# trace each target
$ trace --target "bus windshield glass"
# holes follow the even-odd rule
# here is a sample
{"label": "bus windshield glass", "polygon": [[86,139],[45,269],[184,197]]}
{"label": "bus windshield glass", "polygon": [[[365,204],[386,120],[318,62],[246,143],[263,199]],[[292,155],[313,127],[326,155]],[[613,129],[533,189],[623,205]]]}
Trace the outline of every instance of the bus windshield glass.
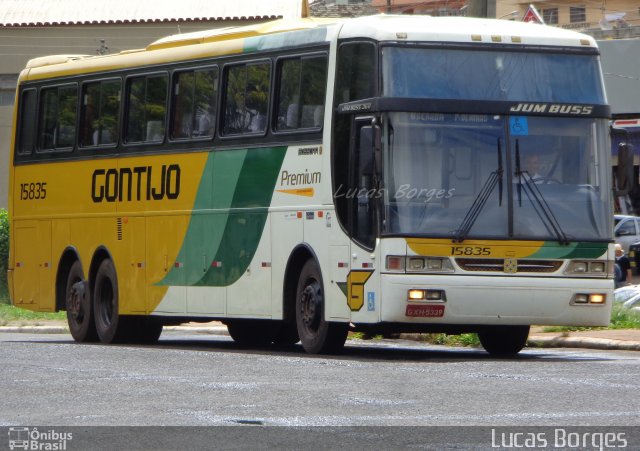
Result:
{"label": "bus windshield glass", "polygon": [[568,53],[499,51],[493,50],[462,50],[387,46],[383,48],[383,95],[390,97],[407,97],[416,98],[507,101],[522,100],[537,102],[565,102],[595,104],[605,104],[605,96],[597,55]]}
{"label": "bus windshield glass", "polygon": [[573,240],[607,240],[611,233],[611,192],[607,183],[610,164],[607,153],[597,152],[607,144],[607,123],[606,119],[397,112],[385,114],[383,131],[384,167],[383,182],[384,216],[382,229],[385,234],[456,238],[529,239],[562,241]]}

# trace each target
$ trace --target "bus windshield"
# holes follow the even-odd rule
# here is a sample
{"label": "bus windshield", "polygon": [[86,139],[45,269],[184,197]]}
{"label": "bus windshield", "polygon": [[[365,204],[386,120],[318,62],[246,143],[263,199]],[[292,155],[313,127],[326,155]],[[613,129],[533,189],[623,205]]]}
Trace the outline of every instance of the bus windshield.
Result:
{"label": "bus windshield", "polygon": [[607,240],[611,233],[611,206],[607,155],[596,150],[607,145],[607,123],[606,119],[395,112],[385,115],[383,132],[384,152],[384,208],[383,233],[457,238],[528,239],[561,241],[572,240]]}
{"label": "bus windshield", "polygon": [[386,46],[382,52],[383,82],[382,87],[384,96],[441,99],[485,100],[504,101],[523,100],[541,102],[565,102],[605,104],[604,89],[596,54],[500,51],[492,50],[461,50]]}

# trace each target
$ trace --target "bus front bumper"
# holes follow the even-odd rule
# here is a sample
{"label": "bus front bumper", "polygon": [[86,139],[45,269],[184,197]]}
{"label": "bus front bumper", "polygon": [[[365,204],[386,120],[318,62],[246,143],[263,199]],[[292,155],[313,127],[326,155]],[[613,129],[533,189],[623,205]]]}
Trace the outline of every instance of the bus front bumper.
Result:
{"label": "bus front bumper", "polygon": [[[613,297],[613,281],[609,279],[589,279],[567,278],[433,275],[383,274],[381,278],[381,322],[425,324],[512,325],[556,325],[605,326],[609,324]],[[428,299],[409,299],[411,290],[411,297],[418,298],[422,290]]]}

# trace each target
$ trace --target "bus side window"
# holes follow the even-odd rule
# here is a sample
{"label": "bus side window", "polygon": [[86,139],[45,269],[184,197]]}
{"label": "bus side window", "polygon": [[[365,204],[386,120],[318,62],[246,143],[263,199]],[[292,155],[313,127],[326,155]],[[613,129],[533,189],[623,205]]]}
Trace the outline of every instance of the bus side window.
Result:
{"label": "bus side window", "polygon": [[39,151],[52,151],[64,149],[70,149],[74,147],[76,131],[77,102],[78,98],[76,85],[68,85],[42,89],[41,94],[41,105],[39,116]]}
{"label": "bus side window", "polygon": [[146,76],[131,78],[128,83],[128,95],[125,137],[125,143],[140,143],[163,142],[165,132],[166,100],[168,83],[166,74],[155,74]]}
{"label": "bus side window", "polygon": [[35,147],[35,129],[36,119],[37,97],[37,91],[34,89],[28,89],[23,91],[20,100],[20,113],[18,127],[19,127],[17,153],[19,155],[27,155],[32,154]]}
{"label": "bus side window", "polygon": [[121,84],[120,80],[114,80],[112,81],[95,82],[84,84],[82,91],[82,98],[80,128],[80,146],[85,147],[117,144],[121,90]]}
{"label": "bus side window", "polygon": [[172,139],[183,139],[212,137],[214,133],[216,118],[218,83],[218,67],[202,70],[195,70],[179,72],[174,75],[173,88],[173,108],[170,129],[170,135]]}
{"label": "bus side window", "polygon": [[323,54],[303,57],[290,58],[279,61],[279,89],[277,103],[278,107],[276,127],[278,131],[309,128],[321,128],[323,122],[327,72],[327,57]]}
{"label": "bus side window", "polygon": [[375,73],[375,46],[370,43],[351,43],[341,45],[339,49],[337,74],[336,79],[336,104],[374,97],[376,80]]}
{"label": "bus side window", "polygon": [[270,77],[270,63],[266,62],[255,63],[231,66],[226,69],[225,99],[223,109],[224,113],[222,129],[224,135],[230,135],[248,133],[264,133],[266,129],[269,99]]}

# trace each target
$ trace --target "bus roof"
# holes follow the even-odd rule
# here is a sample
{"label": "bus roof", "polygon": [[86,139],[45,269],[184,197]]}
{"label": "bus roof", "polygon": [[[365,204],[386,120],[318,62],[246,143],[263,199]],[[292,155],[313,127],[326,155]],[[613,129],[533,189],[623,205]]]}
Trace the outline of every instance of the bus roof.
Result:
{"label": "bus roof", "polygon": [[[255,50],[259,48],[275,48],[299,43],[322,42],[326,39],[326,32],[312,34],[312,30],[321,30],[341,20],[334,19],[312,18],[302,18],[300,19],[281,19],[260,24],[237,27],[231,27],[169,36],[158,40],[141,49],[126,50],[116,54],[100,55],[53,55],[36,58],[29,61],[20,77],[20,81],[35,80],[85,73],[113,70],[178,61],[184,61],[212,56],[236,54]],[[280,40],[275,36],[287,32],[305,32],[312,37],[284,40]]]}
{"label": "bus roof", "polygon": [[[339,30],[339,38],[369,38],[380,41],[406,41],[472,43],[572,47],[597,47],[595,40],[589,36],[555,27],[503,20],[456,17],[444,17],[393,15],[378,15],[351,19],[328,19],[318,18],[284,19],[253,25],[218,29],[174,35],[159,39],[143,49],[130,50],[108,55],[51,55],[30,60],[20,77],[20,81],[37,80],[62,76],[121,69],[133,67],[247,52],[258,49],[275,48],[313,42],[322,42],[328,39],[327,29],[333,25]],[[279,35],[286,32],[299,34],[290,39],[279,39]]]}
{"label": "bus roof", "polygon": [[368,37],[378,41],[411,41],[473,43],[493,43],[542,46],[579,47],[597,47],[595,40],[590,36],[556,27],[531,23],[505,20],[461,17],[439,17],[410,15],[378,15],[353,19],[345,22],[340,33],[340,38]]}

